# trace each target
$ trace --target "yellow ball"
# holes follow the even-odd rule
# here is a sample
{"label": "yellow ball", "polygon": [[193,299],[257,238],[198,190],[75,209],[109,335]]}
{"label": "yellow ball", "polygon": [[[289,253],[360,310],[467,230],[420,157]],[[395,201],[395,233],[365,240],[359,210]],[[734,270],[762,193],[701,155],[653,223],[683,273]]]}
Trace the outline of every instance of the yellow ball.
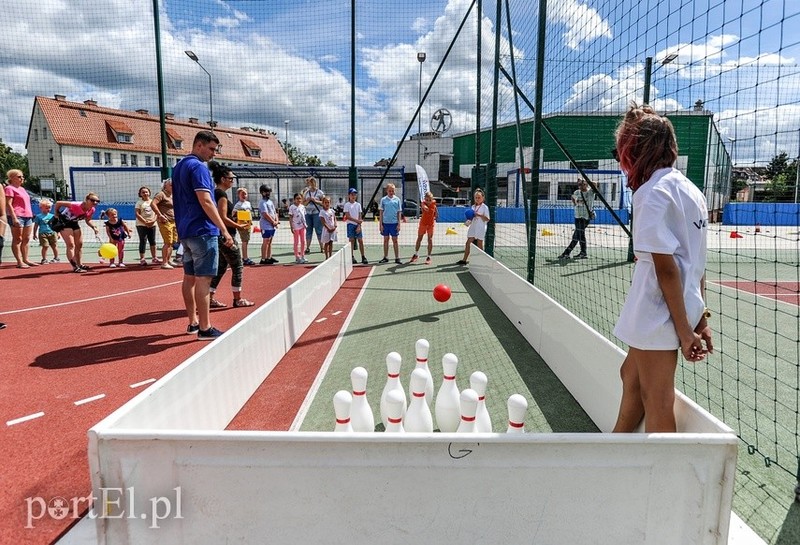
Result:
{"label": "yellow ball", "polygon": [[99,251],[100,255],[104,258],[109,259],[113,259],[117,257],[118,253],[118,248],[113,244],[109,243],[105,243],[100,246]]}

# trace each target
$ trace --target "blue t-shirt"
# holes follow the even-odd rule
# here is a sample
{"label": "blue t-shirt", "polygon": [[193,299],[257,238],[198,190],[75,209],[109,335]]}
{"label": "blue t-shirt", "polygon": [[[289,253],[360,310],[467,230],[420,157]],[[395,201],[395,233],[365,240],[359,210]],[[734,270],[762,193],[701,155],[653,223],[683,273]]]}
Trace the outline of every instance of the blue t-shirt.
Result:
{"label": "blue t-shirt", "polygon": [[382,198],[380,202],[380,208],[383,212],[382,219],[384,224],[394,224],[398,223],[398,215],[401,210],[401,201],[396,195],[390,198],[388,195]]}
{"label": "blue t-shirt", "polygon": [[33,219],[34,223],[39,226],[39,234],[46,235],[55,233],[49,226],[49,221],[55,216],[49,212],[47,214],[41,213],[35,215]]}
{"label": "blue t-shirt", "polygon": [[179,239],[202,236],[220,236],[220,231],[208,217],[200,204],[196,193],[202,191],[208,192],[213,204],[214,187],[209,169],[197,156],[190,154],[179,161],[174,168],[172,176],[174,212]]}
{"label": "blue t-shirt", "polygon": [[271,223],[262,217],[262,213],[266,213],[276,219],[277,215],[274,203],[269,199],[264,199],[262,198],[259,204],[260,227],[261,231],[275,231],[275,226]]}

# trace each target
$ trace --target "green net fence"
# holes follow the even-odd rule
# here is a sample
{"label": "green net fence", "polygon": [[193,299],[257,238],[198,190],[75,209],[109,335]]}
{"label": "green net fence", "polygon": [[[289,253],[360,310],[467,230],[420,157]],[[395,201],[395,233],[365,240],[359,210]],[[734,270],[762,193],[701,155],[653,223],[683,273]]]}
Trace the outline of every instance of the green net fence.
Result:
{"label": "green net fence", "polygon": [[[794,27],[800,20],[800,4],[790,0],[609,0],[548,2],[540,22],[540,3],[531,1],[407,0],[403,2],[187,0],[79,2],[9,0],[3,4],[9,23],[1,39],[0,67],[7,83],[0,112],[0,139],[13,150],[26,155],[34,187],[46,193],[49,180],[69,191],[76,178],[70,167],[113,167],[115,176],[148,176],[156,180],[183,152],[162,146],[161,138],[134,139],[127,151],[106,143],[110,132],[87,142],[80,126],[50,127],[38,97],[82,105],[88,117],[120,111],[204,127],[212,124],[238,138],[247,133],[273,136],[285,154],[283,164],[336,168],[337,192],[354,182],[347,168],[370,167],[369,184],[355,177],[364,205],[386,180],[400,185],[404,198],[419,199],[414,164],[424,165],[439,203],[461,204],[475,185],[486,186],[495,221],[487,243],[494,255],[616,343],[612,330],[629,285],[633,266],[629,245],[630,195],[611,151],[619,116],[631,101],[648,102],[674,122],[679,144],[678,167],[704,191],[710,208],[708,291],[717,351],[704,365],[680,366],[677,386],[736,430],[742,443],[734,510],[770,543],[798,542],[800,515],[793,505],[800,450],[800,283],[798,187],[800,144],[800,46]],[[572,194],[583,176],[592,182],[596,217],[586,232],[588,258],[558,259],[574,235]],[[463,210],[442,206],[440,222],[463,222]],[[91,181],[112,192],[114,176]],[[299,174],[288,173],[286,187],[296,187]],[[256,188],[259,174],[241,175]]]}

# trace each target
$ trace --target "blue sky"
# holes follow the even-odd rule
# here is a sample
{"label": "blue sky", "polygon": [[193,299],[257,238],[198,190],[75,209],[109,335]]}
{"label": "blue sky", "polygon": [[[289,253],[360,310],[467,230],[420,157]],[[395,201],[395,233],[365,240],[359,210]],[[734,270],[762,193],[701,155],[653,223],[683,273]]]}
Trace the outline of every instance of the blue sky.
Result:
{"label": "blue sky", "polygon": [[[645,56],[655,58],[651,102],[662,111],[690,109],[696,99],[703,99],[732,148],[738,163],[764,162],[782,150],[797,155],[800,121],[800,86],[797,63],[800,53],[793,33],[800,19],[800,2],[789,0],[683,1],[677,11],[671,0],[549,1],[544,111],[619,111],[631,100],[641,100]],[[287,119],[289,141],[306,152],[340,164],[350,163],[350,0],[191,0],[162,0],[161,34],[167,110],[182,118],[208,119],[208,78],[183,52],[192,49],[213,78],[214,117],[224,126],[261,126],[284,138]],[[38,1],[8,0],[3,4],[9,24],[0,39],[0,75],[6,83],[0,91],[0,139],[22,153],[34,95],[63,94],[75,102],[91,98],[106,106],[157,111],[152,0]],[[390,154],[410,123],[418,102],[419,68],[415,53],[425,51],[429,57],[422,66],[423,90],[431,80],[472,0],[356,1],[357,26],[356,163],[370,164]],[[476,76],[476,15],[471,14],[423,108],[421,125],[425,131],[435,110],[446,107],[452,113],[454,133],[475,128]],[[537,2],[511,0],[513,41],[520,85],[533,100]],[[482,59],[482,125],[490,123],[495,3],[484,0]],[[513,101],[507,83],[501,83],[500,121],[513,120]],[[501,46],[503,65],[510,70],[509,47],[505,31]],[[663,67],[658,61],[675,52],[678,58]]]}

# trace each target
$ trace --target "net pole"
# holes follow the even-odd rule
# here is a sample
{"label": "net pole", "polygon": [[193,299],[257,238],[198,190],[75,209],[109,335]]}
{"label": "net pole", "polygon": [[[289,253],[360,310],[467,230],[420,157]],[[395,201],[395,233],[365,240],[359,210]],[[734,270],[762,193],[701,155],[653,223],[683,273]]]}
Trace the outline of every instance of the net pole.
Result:
{"label": "net pole", "polygon": [[[538,18],[536,66],[536,85],[534,111],[533,144],[531,175],[532,187],[538,188],[539,180],[539,171],[541,167],[541,160],[539,151],[542,146],[542,137],[541,133],[542,123],[542,117],[544,67],[546,46],[547,0],[540,0]],[[537,199],[535,207],[531,202],[531,227],[529,231],[528,246],[527,280],[534,285],[534,280],[536,249],[536,239],[538,220],[538,190],[535,192]]]}

